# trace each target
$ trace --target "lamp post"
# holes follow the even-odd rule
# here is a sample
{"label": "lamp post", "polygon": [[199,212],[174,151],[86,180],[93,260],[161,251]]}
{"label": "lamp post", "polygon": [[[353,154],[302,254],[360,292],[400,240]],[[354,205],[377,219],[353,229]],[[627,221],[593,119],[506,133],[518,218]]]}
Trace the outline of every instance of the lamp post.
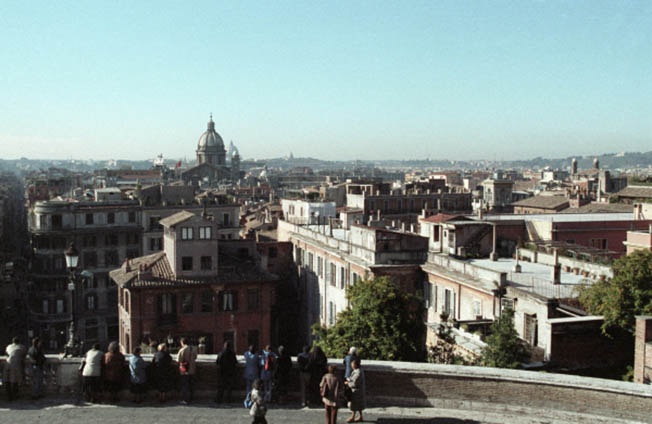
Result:
{"label": "lamp post", "polygon": [[64,253],[66,261],[66,266],[69,272],[69,279],[68,290],[70,291],[71,307],[71,320],[68,331],[68,340],[64,348],[64,357],[72,356],[79,356],[80,352],[80,347],[75,332],[76,317],[75,314],[75,300],[76,278],[75,271],[78,265],[79,257],[79,253],[73,241]]}

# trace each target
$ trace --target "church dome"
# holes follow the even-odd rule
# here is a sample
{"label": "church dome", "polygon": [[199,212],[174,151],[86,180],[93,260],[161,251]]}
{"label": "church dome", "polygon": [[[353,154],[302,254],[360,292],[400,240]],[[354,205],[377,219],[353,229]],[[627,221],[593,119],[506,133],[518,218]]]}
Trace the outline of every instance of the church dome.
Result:
{"label": "church dome", "polygon": [[212,114],[208,123],[207,129],[200,137],[198,143],[198,150],[203,150],[207,148],[212,148],[217,147],[222,149],[220,150],[224,150],[224,143],[222,138],[215,130],[215,125],[212,119]]}

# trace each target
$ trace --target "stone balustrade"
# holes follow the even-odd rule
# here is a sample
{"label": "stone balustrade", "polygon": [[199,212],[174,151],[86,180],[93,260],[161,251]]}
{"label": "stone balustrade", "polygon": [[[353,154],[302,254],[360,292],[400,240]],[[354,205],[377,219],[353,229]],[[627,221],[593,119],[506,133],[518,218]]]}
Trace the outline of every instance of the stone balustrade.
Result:
{"label": "stone balustrade", "polygon": [[[652,387],[648,385],[567,375],[527,371],[464,366],[376,361],[362,361],[366,376],[368,403],[377,406],[417,406],[499,412],[506,409],[523,408],[529,412],[540,411],[541,419],[545,421],[545,413],[550,410],[649,422],[652,408]],[[79,393],[79,358],[61,358],[48,355],[47,396],[70,397]],[[214,355],[200,355],[198,361],[198,374],[196,386],[196,396],[210,400],[215,394],[217,381]],[[298,376],[295,374],[290,392],[298,399]],[[29,396],[29,374],[26,383],[22,388],[23,396]],[[337,365],[341,373],[343,367],[341,360],[331,359],[330,363]],[[151,361],[151,355],[143,355],[146,361]],[[243,381],[238,393],[242,395],[244,387]],[[5,358],[0,358],[0,366],[4,367]]]}

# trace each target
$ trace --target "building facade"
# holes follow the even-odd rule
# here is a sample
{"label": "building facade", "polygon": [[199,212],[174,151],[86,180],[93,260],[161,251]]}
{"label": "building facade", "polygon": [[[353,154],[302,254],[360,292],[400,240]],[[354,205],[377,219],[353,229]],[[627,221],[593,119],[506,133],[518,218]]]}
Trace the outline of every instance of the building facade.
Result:
{"label": "building facade", "polygon": [[118,289],[119,336],[120,344],[129,353],[138,345],[152,341],[166,341],[176,344],[181,336],[189,337],[207,353],[216,353],[225,341],[231,341],[236,351],[243,351],[250,345],[260,346],[271,342],[272,306],[275,301],[275,288],[278,278],[262,269],[257,258],[255,240],[225,240],[218,237],[220,223],[209,216],[198,216],[188,211],[183,211],[160,220],[164,230],[164,251],[126,261],[121,267],[110,274]]}

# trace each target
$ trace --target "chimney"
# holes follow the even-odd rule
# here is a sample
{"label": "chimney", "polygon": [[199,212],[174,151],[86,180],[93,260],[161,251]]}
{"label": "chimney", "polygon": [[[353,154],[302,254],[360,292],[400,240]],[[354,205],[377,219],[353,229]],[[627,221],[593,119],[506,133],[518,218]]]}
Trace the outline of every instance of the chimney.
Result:
{"label": "chimney", "polygon": [[557,249],[554,249],[553,254],[553,267],[552,274],[553,284],[557,285],[561,283],[560,279],[561,275],[561,266],[559,262],[558,251]]}

